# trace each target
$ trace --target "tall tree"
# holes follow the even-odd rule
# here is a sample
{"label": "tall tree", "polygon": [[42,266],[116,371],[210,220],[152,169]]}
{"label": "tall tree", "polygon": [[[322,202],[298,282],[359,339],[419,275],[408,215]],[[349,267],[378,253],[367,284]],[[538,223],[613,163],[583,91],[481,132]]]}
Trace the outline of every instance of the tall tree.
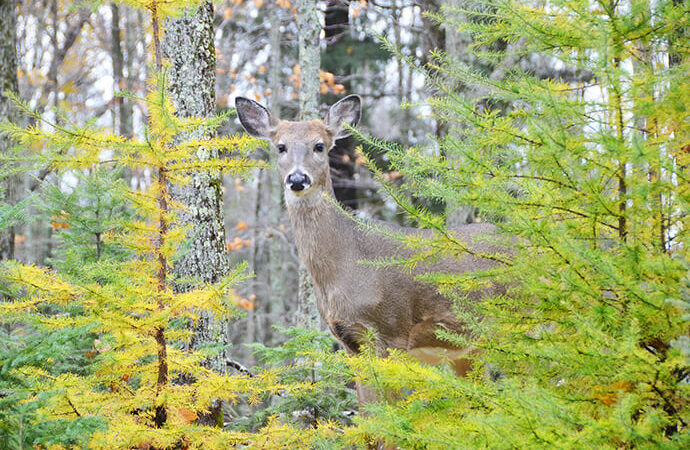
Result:
{"label": "tall tree", "polygon": [[[11,91],[16,93],[18,89],[17,74],[16,27],[16,0],[0,0],[0,122],[5,121],[14,122],[18,117],[11,101],[3,92]],[[0,260],[14,258],[14,227],[8,227],[0,232]],[[5,177],[0,166],[0,181],[3,185],[6,199],[12,204],[15,199],[15,188],[14,177]],[[0,135],[0,155],[4,154],[8,147],[12,145],[10,138],[4,135]],[[0,196],[4,190],[0,188]]]}
{"label": "tall tree", "polygon": [[[425,157],[415,150],[388,147],[391,164],[411,179],[410,194],[478,206],[483,214],[501,218],[495,225],[506,234],[505,245],[515,247],[509,259],[497,269],[456,278],[443,273],[430,278],[457,301],[459,315],[467,325],[468,335],[458,337],[438,330],[447,340],[483,350],[475,357],[481,367],[479,379],[439,381],[444,375],[411,370],[406,382],[400,381],[406,360],[395,370],[388,364],[374,377],[383,389],[418,383],[415,391],[432,393],[417,400],[390,401],[381,417],[361,419],[360,424],[400,446],[496,448],[565,447],[628,448],[688,448],[690,353],[688,326],[687,175],[690,134],[686,102],[680,100],[688,89],[688,39],[676,32],[689,26],[690,8],[670,0],[655,2],[600,2],[594,10],[588,0],[532,2],[513,0],[496,2],[474,1],[456,11],[472,14],[478,20],[452,21],[452,26],[470,34],[474,42],[468,49],[480,64],[469,65],[440,56],[436,68],[456,83],[437,78],[439,91],[431,103],[443,118],[467,126],[440,142],[447,157]],[[471,251],[446,230],[442,219],[420,209],[413,213],[423,225],[441,232],[423,248],[436,258],[443,254],[461,258]],[[520,61],[557,60],[560,76],[542,77],[545,72],[509,69]],[[505,283],[507,293],[475,303],[466,293],[488,281]],[[458,82],[476,89],[480,98],[467,96],[455,90]],[[665,58],[672,42],[680,55],[674,66]],[[496,380],[485,379],[483,371],[489,367],[501,369]],[[413,212],[402,191],[390,188],[408,210]],[[405,424],[407,430],[384,430],[391,423]],[[424,429],[429,422],[444,433]],[[410,246],[420,246],[416,238],[406,240]]]}
{"label": "tall tree", "polygon": [[297,18],[299,33],[299,39],[298,43],[299,49],[300,79],[299,102],[300,120],[319,119],[320,68],[321,64],[320,41],[321,26],[318,13],[318,2],[314,0],[297,0]]}
{"label": "tall tree", "polygon": [[[110,3],[111,13],[111,44],[110,51],[112,62],[114,85],[115,90],[124,90],[127,86],[127,82],[124,76],[125,59],[122,47],[122,36],[120,24],[120,7],[114,1]],[[132,115],[132,107],[130,101],[120,96],[116,96],[115,101],[117,108],[118,133],[122,136],[127,137],[131,137],[133,132]]]}
{"label": "tall tree", "polygon": [[[314,0],[297,0],[297,15],[299,34],[299,61],[300,69],[299,102],[300,120],[306,120],[319,119],[320,66],[321,62],[319,35],[321,31],[321,26],[318,14],[318,2]],[[320,328],[320,323],[312,283],[305,266],[300,262],[299,276],[298,312],[296,320],[297,324],[306,328]]]}
{"label": "tall tree", "polygon": [[[177,116],[182,118],[195,117],[209,117],[215,113],[215,73],[216,63],[213,26],[213,4],[206,0],[195,10],[186,10],[180,17],[169,19],[165,22],[165,34],[161,44],[163,53],[169,64],[167,70],[169,94]],[[206,172],[191,172],[189,183],[172,187],[172,198],[183,205],[184,209],[179,218],[179,225],[189,227],[189,241],[183,253],[175,262],[174,271],[178,279],[176,287],[181,291],[189,290],[202,283],[214,283],[227,274],[229,269],[225,245],[225,231],[222,213],[222,179],[220,175]],[[196,326],[192,345],[196,348],[213,344],[224,344],[227,340],[223,324],[216,318],[206,314]],[[204,128],[200,128],[177,138],[181,142],[186,140],[210,138],[213,133]],[[196,156],[202,162],[218,157],[218,149],[202,148],[197,149]],[[219,371],[224,371],[224,354],[219,354],[207,361],[210,367]]]}
{"label": "tall tree", "polygon": [[[342,58],[327,57],[329,53],[336,54],[347,54],[347,50],[343,51],[338,48],[349,45],[352,49],[353,41],[348,39],[350,26],[349,19],[349,3],[342,0],[328,0],[324,16],[324,35],[326,43],[326,53],[321,65],[323,70],[348,79],[343,84],[346,91],[350,91],[349,73],[344,73],[342,69],[352,69],[355,64],[343,64]],[[335,146],[329,153],[331,172],[335,198],[344,205],[353,209],[357,207],[357,190],[354,184],[355,166],[353,162],[355,158],[354,153],[354,138],[350,137],[336,141]]]}

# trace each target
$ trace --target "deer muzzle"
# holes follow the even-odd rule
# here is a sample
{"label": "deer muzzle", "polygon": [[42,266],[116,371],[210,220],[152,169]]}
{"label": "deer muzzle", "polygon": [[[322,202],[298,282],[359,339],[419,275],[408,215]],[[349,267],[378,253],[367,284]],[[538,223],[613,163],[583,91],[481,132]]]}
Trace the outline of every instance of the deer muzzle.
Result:
{"label": "deer muzzle", "polygon": [[293,191],[303,191],[311,186],[311,181],[308,175],[298,170],[291,173],[286,177],[286,185]]}

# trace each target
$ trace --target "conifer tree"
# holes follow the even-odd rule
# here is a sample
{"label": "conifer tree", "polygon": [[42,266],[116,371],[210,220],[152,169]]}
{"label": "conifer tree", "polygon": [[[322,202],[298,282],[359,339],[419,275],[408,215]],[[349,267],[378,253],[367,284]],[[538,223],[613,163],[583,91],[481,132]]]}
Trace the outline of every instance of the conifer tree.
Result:
{"label": "conifer tree", "polygon": [[[400,189],[387,185],[390,194],[424,226],[438,231],[436,237],[425,242],[399,238],[419,254],[412,260],[398,263],[410,265],[445,256],[461,258],[464,253],[440,218],[413,207],[409,197],[422,195],[454,205],[476,204],[483,220],[497,223],[513,250],[508,262],[488,272],[461,276],[443,273],[424,277],[457,301],[459,314],[473,332],[471,339],[438,331],[445,339],[477,349],[475,378],[456,379],[440,368],[421,367],[401,354],[380,362],[362,357],[350,361],[358,373],[384,392],[415,387],[413,392],[377,405],[349,432],[355,441],[368,433],[404,447],[459,447],[518,448],[569,447],[624,448],[647,446],[685,447],[689,445],[687,273],[688,147],[690,131],[686,98],[690,89],[690,43],[683,31],[689,26],[690,8],[679,2],[495,1],[490,11],[478,1],[455,7],[453,16],[471,17],[465,22],[450,22],[450,28],[470,34],[472,56],[488,63],[545,56],[558,66],[591,74],[586,80],[538,79],[527,66],[511,68],[500,81],[439,52],[434,55],[436,95],[430,100],[435,112],[455,130],[440,143],[444,157],[435,157],[422,148],[405,149],[370,141],[386,151],[393,169],[404,174],[410,181]],[[470,305],[462,292],[490,281],[506,283],[508,294]],[[481,98],[467,99],[453,89],[460,83],[471,87]],[[501,49],[491,46],[500,39],[508,44]]]}
{"label": "conifer tree", "polygon": [[[102,234],[93,230],[87,217],[80,217],[89,233],[97,234],[104,246],[116,244],[132,253],[131,259],[109,261],[105,277],[71,277],[58,271],[11,262],[3,267],[3,279],[16,293],[0,306],[4,321],[28,321],[41,330],[64,332],[84,328],[98,336],[84,354],[91,359],[91,371],[64,371],[53,375],[49,358],[44,355],[27,363],[19,358],[3,358],[3,372],[22,379],[23,387],[14,386],[33,399],[39,394],[48,397],[39,414],[47,421],[59,417],[71,423],[88,417],[99,422],[94,435],[83,437],[91,448],[130,448],[135,445],[162,448],[178,445],[217,449],[228,443],[251,442],[251,436],[195,423],[200,414],[207,412],[213,398],[231,399],[244,392],[270,392],[283,389],[268,372],[249,383],[246,376],[225,377],[201,365],[210,353],[179,347],[191,339],[191,332],[181,325],[187,320],[197,321],[203,312],[219,318],[230,318],[237,299],[230,287],[245,276],[241,265],[215,284],[205,284],[182,294],[174,292],[170,268],[177,249],[189,230],[169,226],[175,221],[177,205],[170,200],[169,183],[187,183],[189,170],[238,173],[255,164],[244,156],[253,144],[247,137],[205,138],[176,143],[173,137],[197,129],[214,130],[227,116],[208,118],[177,118],[166,95],[166,79],[159,46],[159,19],[182,5],[165,2],[160,10],[155,1],[142,4],[151,12],[154,37],[154,55],[158,72],[146,98],[135,99],[147,106],[149,123],[143,140],[125,138],[100,131],[89,122],[84,125],[51,123],[15,98],[19,108],[37,124],[25,129],[9,122],[2,125],[3,132],[18,143],[16,154],[3,159],[51,169],[61,173],[113,166],[152,171],[154,179],[147,191],[126,193],[137,215],[122,228],[114,227]],[[199,147],[229,151],[234,158],[199,160],[191,157]],[[58,224],[72,215],[67,211],[55,218]],[[175,384],[178,377],[193,381],[187,384]],[[49,314],[56,307],[67,314]]]}

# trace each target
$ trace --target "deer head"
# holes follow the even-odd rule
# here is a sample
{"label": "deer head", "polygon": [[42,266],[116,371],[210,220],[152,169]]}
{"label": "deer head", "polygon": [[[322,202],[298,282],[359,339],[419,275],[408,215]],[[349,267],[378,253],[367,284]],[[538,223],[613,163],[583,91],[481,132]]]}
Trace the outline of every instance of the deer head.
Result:
{"label": "deer head", "polygon": [[352,133],[347,126],[354,126],[359,122],[361,111],[361,100],[359,96],[350,95],[331,106],[325,120],[297,121],[286,121],[273,117],[267,109],[255,101],[242,97],[237,97],[235,101],[236,109],[241,123],[249,135],[270,142],[272,147],[278,154],[277,166],[286,191],[286,198],[288,202],[295,199],[307,197],[314,193],[332,190],[329,172],[328,153],[333,147],[336,140],[347,137]]}

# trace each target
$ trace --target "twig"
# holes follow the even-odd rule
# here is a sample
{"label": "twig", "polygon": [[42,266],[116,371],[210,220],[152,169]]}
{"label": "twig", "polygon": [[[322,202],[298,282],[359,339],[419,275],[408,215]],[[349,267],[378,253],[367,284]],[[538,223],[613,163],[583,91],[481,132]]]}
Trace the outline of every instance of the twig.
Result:
{"label": "twig", "polygon": [[226,365],[233,368],[239,372],[250,377],[250,378],[254,378],[257,376],[251,372],[251,371],[241,364],[233,359],[227,358],[226,361]]}

